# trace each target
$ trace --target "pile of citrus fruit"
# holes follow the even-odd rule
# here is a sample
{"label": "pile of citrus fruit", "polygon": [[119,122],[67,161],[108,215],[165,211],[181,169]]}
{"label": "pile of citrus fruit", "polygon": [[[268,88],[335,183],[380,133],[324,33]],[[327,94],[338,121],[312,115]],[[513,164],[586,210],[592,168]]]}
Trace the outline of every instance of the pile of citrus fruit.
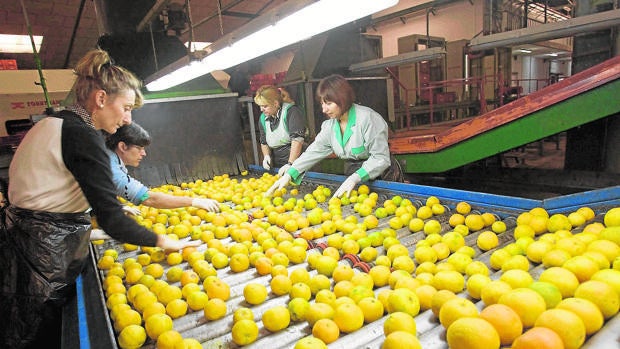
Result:
{"label": "pile of citrus fruit", "polygon": [[[381,201],[378,194],[363,184],[344,198],[331,198],[331,189],[320,184],[301,197],[304,187],[278,190],[270,198],[262,195],[278,178],[267,173],[258,178],[217,176],[210,180],[153,188],[174,195],[209,197],[221,202],[221,212],[215,213],[196,208],[162,209],[140,206],[141,215],[135,217],[138,223],[159,234],[179,239],[202,240],[202,245],[167,254],[159,248],[98,243],[98,267],[102,274],[106,302],[120,348],[138,348],[150,344],[163,348],[202,348],[202,342],[217,338],[243,346],[297,324],[305,324],[292,346],[299,349],[322,348],[339,339],[361,336],[363,327],[373,323],[383,329],[382,348],[421,348],[420,339],[428,329],[417,327],[416,318],[422,312],[432,313],[432,320],[445,328],[445,338],[450,348],[539,348],[578,348],[618,312],[620,305],[620,207],[598,214],[586,206],[566,213],[550,213],[539,207],[504,218],[490,212],[479,212],[467,202],[445,203],[436,197],[408,198],[396,194]],[[191,317],[204,327],[207,338],[183,338],[181,328],[175,328],[176,319]]]}

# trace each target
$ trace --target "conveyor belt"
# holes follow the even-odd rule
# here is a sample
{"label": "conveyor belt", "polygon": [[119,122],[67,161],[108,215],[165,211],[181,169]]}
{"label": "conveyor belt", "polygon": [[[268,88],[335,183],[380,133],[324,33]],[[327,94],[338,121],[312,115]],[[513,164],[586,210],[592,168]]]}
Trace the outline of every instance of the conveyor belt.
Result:
{"label": "conveyor belt", "polygon": [[[522,212],[535,207],[545,207],[549,213],[573,211],[582,206],[589,206],[599,213],[620,205],[620,186],[542,201],[441,188],[380,181],[375,181],[370,185],[371,191],[379,193],[378,206],[386,199],[399,195],[410,200],[417,206],[421,206],[429,196],[436,196],[447,209],[443,215],[431,217],[442,222],[442,234],[450,228],[447,222],[457,203],[463,201],[469,202],[474,210],[493,213],[496,217],[506,223],[507,231],[499,236],[501,247],[514,241],[512,233],[516,224],[516,217]],[[184,338],[193,338],[201,342],[204,348],[238,348],[231,338],[232,314],[237,307],[248,306],[243,297],[243,287],[250,282],[262,283],[269,289],[270,275],[260,276],[253,267],[241,273],[234,273],[227,267],[217,271],[218,277],[230,285],[232,295],[227,302],[227,315],[222,319],[210,322],[205,319],[202,311],[192,312],[174,321],[174,329],[180,332]],[[98,283],[99,289],[92,287],[82,287],[85,292],[78,292],[78,304],[86,304],[77,311],[87,313],[79,315],[80,331],[88,327],[88,333],[79,335],[83,341],[90,339],[89,343],[81,343],[82,348],[102,348],[116,345],[113,330],[107,313],[100,278],[104,273],[96,271],[95,262],[105,249],[112,248],[122,251],[120,244],[110,241],[102,245],[94,246],[92,263],[79,282],[92,286]],[[289,296],[275,296],[269,292],[267,301],[252,308],[260,330],[258,339],[247,348],[292,348],[297,340],[311,334],[311,329],[307,322],[292,323],[288,328],[277,333],[271,333],[263,328],[260,318],[265,310],[276,305],[286,305],[289,300]],[[385,317],[366,325],[362,329],[350,334],[342,334],[338,340],[330,344],[328,348],[380,348],[384,339],[383,328]],[[445,329],[429,309],[416,317],[418,337],[424,349],[447,348]],[[620,317],[616,316],[608,321],[603,329],[590,338],[584,348],[614,347],[620,332]],[[319,185],[324,185],[334,191],[345,177],[315,173],[308,173],[299,189],[299,197],[311,192]],[[412,257],[416,242],[425,238],[424,232],[411,233],[406,226],[397,230],[397,235],[402,244],[408,248]],[[492,250],[484,252],[476,247],[477,232],[465,237],[466,244],[473,247],[477,252],[475,259],[488,264]],[[312,276],[317,273],[305,263],[289,266],[289,271],[298,268],[307,268]],[[119,261],[136,256],[140,251],[119,253]],[[531,264],[530,272],[535,278],[542,270],[542,266]],[[351,205],[343,206],[343,218],[351,214],[356,215]],[[372,231],[389,227],[388,218],[379,219],[379,226]],[[262,171],[259,167],[251,166],[251,176],[259,177]],[[363,264],[355,266],[350,260],[342,259],[338,263],[346,263],[363,270]],[[502,272],[490,270],[492,279],[498,279]],[[326,241],[325,237],[313,241],[313,245],[317,246]],[[156,348],[152,341],[148,340],[144,348]],[[479,309],[483,308],[483,301],[474,301]],[[379,255],[386,253],[382,247],[378,246]],[[203,244],[197,249],[204,251],[207,245]],[[460,296],[468,298],[467,291],[463,291]],[[162,264],[165,269],[169,268],[165,260]],[[327,208],[327,201],[319,207]],[[231,244],[231,237],[223,240]],[[596,220],[601,221],[603,216],[599,215]],[[187,269],[187,262],[180,264]],[[374,290],[376,295],[382,288]]]}

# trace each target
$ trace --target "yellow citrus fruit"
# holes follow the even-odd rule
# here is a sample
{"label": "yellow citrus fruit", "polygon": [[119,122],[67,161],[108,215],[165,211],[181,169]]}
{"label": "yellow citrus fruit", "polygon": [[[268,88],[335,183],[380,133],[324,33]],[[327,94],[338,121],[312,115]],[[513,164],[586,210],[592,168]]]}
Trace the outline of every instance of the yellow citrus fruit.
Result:
{"label": "yellow citrus fruit", "polygon": [[384,322],[383,327],[384,335],[388,335],[391,333],[398,331],[402,331],[410,333],[415,335],[417,327],[414,317],[409,314],[402,312],[394,312],[389,314],[388,314]]}
{"label": "yellow citrus fruit", "polygon": [[604,218],[604,223],[606,227],[613,227],[620,226],[620,207],[615,207],[606,212]]}
{"label": "yellow citrus fruit", "polygon": [[362,327],[364,323],[364,314],[362,310],[358,305],[345,303],[338,306],[334,311],[333,320],[337,325],[341,332],[348,333],[354,332]]}
{"label": "yellow citrus fruit", "polygon": [[518,254],[512,256],[502,264],[502,271],[504,272],[515,269],[522,270],[527,272],[529,270],[530,266],[529,260],[525,256]]}
{"label": "yellow citrus fruit", "polygon": [[205,279],[203,283],[203,287],[210,299],[217,298],[225,301],[229,299],[230,295],[230,289],[229,285],[220,279],[216,277],[211,277],[206,279]]}
{"label": "yellow citrus fruit", "polygon": [[252,309],[245,307],[240,307],[235,310],[233,314],[233,323],[246,319],[247,320],[254,320],[254,315]]}
{"label": "yellow citrus fruit", "polygon": [[535,263],[541,263],[545,254],[553,249],[553,244],[545,241],[538,240],[533,242],[527,246],[526,251],[526,255],[529,260]]}
{"label": "yellow citrus fruit", "polygon": [[390,313],[399,311],[407,313],[411,315],[411,316],[415,316],[419,313],[420,307],[419,301],[415,292],[407,288],[398,288],[393,291],[388,297],[387,310]]}
{"label": "yellow citrus fruit", "polygon": [[538,316],[546,310],[546,304],[544,298],[534,290],[527,288],[516,288],[503,295],[499,298],[498,303],[506,305],[513,309],[519,316],[524,327],[527,328],[532,327]]}
{"label": "yellow citrus fruit", "polygon": [[377,299],[373,297],[367,297],[360,300],[357,304],[362,311],[364,318],[364,323],[370,323],[375,321],[379,319],[383,316],[384,312],[384,307],[382,303]]}
{"label": "yellow citrus fruit", "polygon": [[471,206],[469,203],[465,202],[458,202],[456,206],[456,211],[460,214],[465,215],[469,214],[471,210]]}
{"label": "yellow citrus fruit", "polygon": [[387,335],[380,349],[402,349],[406,348],[413,349],[423,349],[419,341],[415,335],[405,331],[396,331]]}
{"label": "yellow citrus fruit", "polygon": [[576,298],[582,298],[590,301],[597,305],[606,319],[608,319],[618,313],[620,305],[620,300],[617,293],[614,288],[605,282],[594,280],[590,280],[581,284],[575,289],[574,296]]}
{"label": "yellow citrus fruit", "polygon": [[486,264],[480,261],[471,261],[473,262],[469,263],[465,269],[465,274],[469,277],[473,276],[471,275],[479,274],[487,276],[490,274],[489,269],[486,265]]}
{"label": "yellow citrus fruit", "polygon": [[542,263],[546,268],[555,267],[561,267],[567,260],[571,258],[571,254],[566,251],[561,249],[554,248],[544,254],[542,259]]}
{"label": "yellow citrus fruit", "polygon": [[326,344],[328,344],[334,341],[339,338],[340,334],[340,329],[334,321],[330,319],[325,318],[317,321],[312,327],[312,335],[317,338],[321,340]]}
{"label": "yellow citrus fruit", "polygon": [[174,330],[169,330],[160,334],[157,339],[157,348],[166,349],[171,349],[178,348],[179,345],[183,345],[183,338],[180,333]]}
{"label": "yellow citrus fruit", "polygon": [[585,256],[580,255],[572,257],[563,264],[562,267],[572,272],[577,278],[579,282],[583,282],[589,280],[599,269],[598,264],[591,259]]}
{"label": "yellow citrus fruit", "polygon": [[217,320],[225,316],[227,310],[225,301],[221,299],[217,298],[210,298],[207,302],[206,306],[204,308],[204,315],[207,320]]}
{"label": "yellow citrus fruit", "polygon": [[541,273],[539,277],[539,281],[548,282],[555,285],[559,289],[561,293],[563,298],[572,297],[579,284],[577,277],[570,271],[566,269],[559,267],[552,267],[545,270]]}
{"label": "yellow citrus fruit", "polygon": [[450,226],[454,227],[460,224],[464,224],[465,222],[465,216],[459,213],[456,213],[451,215],[448,222]]}
{"label": "yellow citrus fruit", "polygon": [[439,318],[440,322],[445,328],[449,329],[450,325],[455,321],[460,318],[467,317],[479,317],[479,312],[477,308],[473,302],[467,299],[458,297],[447,300],[442,306],[439,312]]}
{"label": "yellow citrus fruit", "polygon": [[143,310],[142,315],[144,321],[154,314],[166,314],[166,310],[164,305],[162,303],[156,302],[149,305]]}
{"label": "yellow citrus fruit", "polygon": [[310,306],[309,302],[303,298],[294,298],[290,300],[287,306],[290,314],[291,320],[296,322],[299,321],[304,321],[306,318],[306,313]]}
{"label": "yellow citrus fruit", "polygon": [[508,283],[504,281],[498,280],[494,280],[489,283],[483,286],[480,292],[481,299],[487,306],[498,303],[499,299],[505,294],[506,294],[512,290],[512,286]]}
{"label": "yellow citrus fruit", "polygon": [[604,324],[604,319],[603,315],[596,304],[586,299],[578,298],[565,298],[556,307],[556,309],[564,309],[573,312],[581,318],[585,326],[586,335],[590,335],[597,332]]}
{"label": "yellow citrus fruit", "polygon": [[146,333],[145,329],[141,326],[137,325],[128,325],[119,333],[118,341],[120,348],[125,349],[136,349],[142,347],[142,346],[146,340]]}
{"label": "yellow citrus fruit", "polygon": [[434,287],[428,284],[418,286],[414,291],[418,297],[420,304],[420,310],[425,311],[431,309],[432,303],[432,299],[437,291]]}
{"label": "yellow citrus fruit", "polygon": [[169,315],[163,314],[155,314],[145,319],[145,327],[147,335],[152,339],[156,341],[159,335],[167,331],[172,330],[173,326],[172,320]]}
{"label": "yellow citrus fruit", "polygon": [[289,293],[292,286],[292,283],[290,278],[286,276],[282,275],[275,275],[270,282],[271,291],[276,295],[280,296],[281,295],[287,294]]}
{"label": "yellow citrus fruit", "polygon": [[584,343],[586,335],[585,325],[580,317],[571,311],[562,309],[549,309],[544,312],[536,319],[535,324],[536,327],[545,327],[551,329],[559,335],[566,349],[577,349]]}
{"label": "yellow citrus fruit", "polygon": [[474,299],[481,299],[481,292],[483,287],[487,284],[491,282],[491,280],[488,276],[481,274],[474,274],[467,279],[466,288],[470,296]]}
{"label": "yellow citrus fruit", "polygon": [[505,262],[512,256],[507,250],[503,249],[499,249],[494,251],[493,251],[490,257],[489,261],[491,268],[497,270],[501,269],[502,266],[504,262]]}
{"label": "yellow citrus fruit", "polygon": [[555,308],[558,303],[562,300],[562,295],[559,289],[555,285],[548,282],[540,281],[534,281],[527,287],[535,291],[541,295],[545,301],[547,309]]}
{"label": "yellow citrus fruit", "polygon": [[457,297],[455,293],[451,291],[447,290],[439,290],[432,296],[431,301],[431,309],[435,316],[439,317],[439,313],[441,308],[445,302],[453,298]]}
{"label": "yellow citrus fruit", "polygon": [[261,284],[257,283],[249,283],[244,286],[243,292],[246,302],[253,305],[257,305],[262,303],[267,299],[268,292],[265,286]]}
{"label": "yellow citrus fruit", "polygon": [[613,242],[608,240],[596,240],[589,243],[587,247],[587,251],[596,251],[601,253],[605,255],[609,262],[613,262],[616,257],[620,256],[620,246]]}
{"label": "yellow citrus fruit", "polygon": [[310,299],[312,295],[310,286],[308,284],[301,282],[297,282],[292,285],[288,295],[292,298],[305,298],[303,299],[309,300]]}
{"label": "yellow citrus fruit", "polygon": [[196,292],[192,292],[186,297],[187,299],[187,303],[190,309],[197,311],[203,309],[206,305],[208,301],[208,296],[205,292],[201,291],[194,291]]}
{"label": "yellow citrus fruit", "polygon": [[175,299],[166,304],[166,312],[171,318],[175,319],[185,315],[187,313],[188,305],[185,300],[179,299]]}
{"label": "yellow citrus fruit", "polygon": [[478,231],[484,228],[485,226],[485,222],[481,214],[468,214],[465,218],[465,224],[469,229],[471,231]]}
{"label": "yellow citrus fruit", "polygon": [[142,323],[142,319],[141,314],[131,308],[122,310],[116,314],[114,323],[114,327],[117,332],[121,331],[126,327],[130,325],[139,325]]}
{"label": "yellow citrus fruit", "polygon": [[321,340],[320,339],[313,336],[308,336],[298,340],[295,344],[294,349],[327,349],[327,345]]}
{"label": "yellow citrus fruit", "polygon": [[485,320],[480,318],[472,318],[464,317],[456,320],[447,328],[446,339],[450,348],[455,349],[493,348],[500,348],[500,337],[492,324]]}
{"label": "yellow citrus fruit", "polygon": [[438,290],[442,290],[446,289],[451,291],[454,293],[458,293],[462,291],[465,286],[465,280],[462,274],[454,270],[443,270],[437,272],[434,276],[432,286]]}
{"label": "yellow citrus fruit", "polygon": [[563,349],[564,345],[561,337],[554,331],[545,327],[535,327],[528,330],[520,336],[516,338],[512,345],[512,349],[539,349],[543,348],[548,349]]}
{"label": "yellow citrus fruit", "polygon": [[231,330],[234,343],[241,346],[253,343],[257,339],[259,331],[257,324],[253,320],[249,319],[242,319],[234,323]]}
{"label": "yellow citrus fruit", "polygon": [[513,289],[518,288],[524,288],[529,286],[533,282],[533,278],[528,272],[521,269],[513,269],[504,271],[502,275],[500,276],[500,280],[508,283]]}
{"label": "yellow citrus fruit", "polygon": [[287,307],[281,306],[275,306],[265,311],[262,316],[262,321],[265,328],[271,332],[276,332],[283,329],[288,327],[290,323],[290,314]]}
{"label": "yellow citrus fruit", "polygon": [[315,322],[321,319],[326,318],[333,319],[334,314],[335,310],[332,306],[326,303],[311,303],[305,313],[305,319],[312,327]]}
{"label": "yellow citrus fruit", "polygon": [[389,277],[391,273],[390,268],[386,266],[382,265],[375,265],[370,269],[368,273],[371,277],[373,281],[373,285],[376,287],[381,287],[387,285],[389,282]]}
{"label": "yellow citrus fruit", "polygon": [[511,308],[503,304],[493,304],[483,309],[480,313],[480,317],[492,324],[499,335],[500,339],[501,345],[506,346],[510,345],[516,338],[522,334],[523,326],[519,315]]}
{"label": "yellow citrus fruit", "polygon": [[478,235],[477,240],[477,245],[481,250],[486,251],[490,250],[498,246],[499,242],[499,240],[495,232],[489,231],[483,231]]}

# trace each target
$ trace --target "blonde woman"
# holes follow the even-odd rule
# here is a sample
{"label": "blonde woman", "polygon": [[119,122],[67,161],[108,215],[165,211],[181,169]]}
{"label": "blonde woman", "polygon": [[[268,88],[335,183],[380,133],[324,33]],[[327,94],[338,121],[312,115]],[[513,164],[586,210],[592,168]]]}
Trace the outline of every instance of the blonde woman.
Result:
{"label": "blonde woman", "polygon": [[299,156],[302,151],[306,129],[305,120],[302,109],[295,105],[287,91],[271,85],[263,85],[257,91],[254,100],[261,110],[259,131],[260,135],[261,150],[263,155],[263,160],[262,165],[267,171],[274,167],[280,167],[278,172],[281,176]]}
{"label": "blonde woman", "polygon": [[131,123],[131,111],[142,105],[141,83],[133,74],[123,68],[113,64],[106,51],[94,50],[87,53],[75,67],[76,81],[74,86],[75,104],[55,115],[42,119],[27,133],[15,153],[9,169],[8,207],[5,212],[6,221],[0,235],[0,315],[4,320],[0,326],[0,337],[4,348],[59,348],[60,344],[62,306],[74,291],[74,284],[88,257],[91,211],[97,218],[99,225],[117,240],[143,246],[158,246],[167,250],[176,250],[199,244],[178,241],[153,233],[126,216],[116,196],[102,131],[114,134],[121,126]]}

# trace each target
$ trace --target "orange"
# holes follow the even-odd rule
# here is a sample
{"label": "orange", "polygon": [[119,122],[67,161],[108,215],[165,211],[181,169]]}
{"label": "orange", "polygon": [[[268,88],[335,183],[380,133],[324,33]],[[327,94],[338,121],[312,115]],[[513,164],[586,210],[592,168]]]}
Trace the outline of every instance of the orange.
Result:
{"label": "orange", "polygon": [[362,311],[364,316],[364,322],[369,323],[373,322],[379,319],[383,316],[385,310],[383,304],[377,299],[373,297],[367,297],[360,300],[357,304]]}
{"label": "orange", "polygon": [[576,289],[579,285],[579,282],[576,276],[570,271],[566,269],[559,267],[552,267],[545,270],[541,273],[539,277],[539,281],[543,281],[551,283],[555,285],[559,289],[562,294],[562,298],[572,297]]}
{"label": "orange", "polygon": [[332,319],[335,313],[335,309],[331,305],[324,303],[310,303],[308,308],[305,313],[305,319],[312,327],[315,322],[323,318],[327,318]]}
{"label": "orange", "polygon": [[605,318],[608,319],[618,313],[620,305],[618,294],[612,286],[604,282],[595,280],[590,280],[579,285],[574,292],[574,296],[577,298],[581,298],[589,300],[598,306]]}
{"label": "orange", "polygon": [[608,284],[614,288],[620,296],[620,271],[613,269],[602,269],[597,272],[592,276],[591,280],[595,280],[604,282]]}
{"label": "orange", "polygon": [[290,314],[291,320],[296,322],[299,321],[304,321],[306,318],[306,313],[310,307],[309,303],[306,299],[300,298],[294,298],[290,300],[287,306]]}
{"label": "orange", "polygon": [[535,291],[541,295],[545,301],[547,309],[555,308],[562,299],[562,295],[559,289],[553,284],[547,282],[541,281],[536,281],[532,283],[527,287]]}
{"label": "orange", "polygon": [[348,333],[354,332],[362,327],[364,323],[364,314],[362,310],[358,305],[354,304],[340,304],[335,310],[333,318],[334,321],[338,326],[341,332]]}
{"label": "orange", "polygon": [[483,309],[480,313],[480,317],[493,325],[499,335],[501,344],[504,346],[510,345],[516,338],[522,334],[523,326],[519,315],[511,308],[503,304],[493,304]]}
{"label": "orange", "polygon": [[243,346],[252,343],[257,339],[259,330],[257,324],[253,320],[247,319],[242,319],[234,323],[232,327],[232,338],[235,344]]}
{"label": "orange", "polygon": [[598,264],[591,259],[582,255],[572,257],[563,264],[562,267],[572,272],[577,278],[579,282],[583,282],[589,280],[599,269]]}
{"label": "orange", "polygon": [[321,340],[320,339],[313,336],[307,336],[297,341],[293,349],[327,349],[327,345]]}
{"label": "orange", "polygon": [[527,328],[532,327],[538,316],[546,310],[546,304],[544,298],[535,291],[528,288],[518,288],[510,291],[499,298],[498,303],[506,305],[513,309],[519,316],[524,327]]}
{"label": "orange", "polygon": [[469,203],[465,202],[459,202],[458,204],[457,202],[456,209],[457,213],[462,214],[460,215],[465,215],[469,214],[471,210],[471,206]]}
{"label": "orange", "polygon": [[446,338],[448,345],[451,349],[498,348],[500,347],[500,337],[492,324],[485,320],[480,318],[473,318],[463,317],[453,322],[447,329]]}
{"label": "orange", "polygon": [[261,284],[257,283],[249,283],[244,286],[243,293],[246,302],[252,305],[257,305],[262,303],[267,299],[268,292],[265,286]]}
{"label": "orange", "polygon": [[601,253],[605,255],[610,263],[617,257],[620,256],[620,247],[615,242],[608,240],[596,240],[589,243],[587,247],[587,251],[596,251]]}
{"label": "orange", "polygon": [[419,313],[420,307],[419,300],[415,292],[407,288],[398,288],[393,291],[389,296],[387,300],[387,311],[390,313],[400,311],[410,314],[411,316],[415,316]]}
{"label": "orange", "polygon": [[462,274],[454,270],[445,270],[443,271],[438,271],[434,276],[432,284],[437,290],[447,289],[455,293],[458,293],[462,291],[465,285],[465,280]]}
{"label": "orange", "polygon": [[453,298],[457,297],[455,293],[451,291],[447,290],[439,290],[432,296],[431,301],[431,308],[434,315],[438,317],[441,308],[445,302]]}
{"label": "orange", "polygon": [[492,281],[488,276],[481,274],[475,274],[470,276],[467,281],[467,285],[466,289],[470,296],[474,299],[481,299],[481,291],[484,286]]}
{"label": "orange", "polygon": [[586,335],[590,335],[598,331],[603,326],[604,320],[603,315],[597,306],[592,302],[586,299],[576,298],[566,298],[559,303],[556,307],[556,309],[563,309],[571,311],[580,317],[585,325]]}
{"label": "orange", "polygon": [[500,280],[508,283],[513,288],[521,288],[528,287],[533,281],[532,276],[526,271],[519,269],[512,269],[506,271],[500,276]]}
{"label": "orange", "polygon": [[180,333],[174,330],[169,330],[162,333],[158,336],[156,345],[158,349],[172,349],[176,348],[183,343],[183,338]]}
{"label": "orange", "polygon": [[141,314],[134,310],[129,308],[129,309],[122,310],[118,312],[115,318],[114,325],[115,330],[118,332],[122,331],[126,327],[130,325],[139,325],[142,323],[142,319]]}
{"label": "orange", "polygon": [[217,320],[225,316],[227,310],[225,301],[221,299],[217,298],[210,298],[204,308],[204,315],[207,320]]}
{"label": "orange", "polygon": [[580,317],[574,313],[570,311],[562,309],[550,309],[540,314],[535,323],[535,327],[545,327],[551,329],[559,335],[566,349],[577,349],[584,343],[586,335],[585,325]]}
{"label": "orange", "polygon": [[465,218],[465,224],[469,229],[471,231],[478,231],[484,228],[485,226],[485,222],[481,214],[468,214]]}
{"label": "orange", "polygon": [[415,292],[418,297],[420,304],[420,310],[425,311],[431,309],[433,296],[438,292],[433,286],[426,284],[427,285],[422,285],[415,289],[414,293]]}
{"label": "orange", "polygon": [[545,327],[535,327],[528,330],[520,336],[516,338],[512,345],[512,349],[563,349],[564,345],[560,336],[552,330]]}
{"label": "orange", "polygon": [[254,320],[254,316],[253,312],[250,308],[244,307],[240,307],[235,310],[233,314],[233,323],[235,323],[241,320],[245,319],[250,320]]}
{"label": "orange", "polygon": [[226,301],[230,296],[230,286],[220,279],[216,277],[212,277],[204,280],[203,286],[206,292],[210,299],[217,298]]}
{"label": "orange", "polygon": [[317,321],[312,327],[312,335],[317,338],[321,340],[326,344],[328,344],[334,341],[339,338],[340,334],[340,330],[337,324],[333,320],[324,318]]}
{"label": "orange", "polygon": [[554,248],[544,254],[542,260],[543,265],[547,268],[554,267],[559,267],[563,265],[567,260],[571,258],[571,254],[566,251],[561,249]]}
{"label": "orange", "polygon": [[195,311],[197,311],[203,309],[206,305],[208,301],[208,296],[205,292],[201,291],[194,291],[196,292],[192,292],[186,297],[189,308]]}
{"label": "orange", "polygon": [[290,278],[286,276],[282,275],[275,275],[270,282],[271,291],[276,295],[280,296],[289,293],[292,286],[292,282]]}
{"label": "orange", "polygon": [[446,301],[441,307],[439,314],[439,319],[441,324],[447,329],[449,329],[452,323],[461,318],[468,317],[472,317],[474,318],[479,317],[479,312],[475,304],[471,301],[467,299],[459,297],[455,297]]}
{"label": "orange", "polygon": [[173,325],[172,319],[168,315],[164,314],[154,314],[145,320],[145,327],[147,335],[152,339],[155,340],[163,333],[172,329]]}
{"label": "orange", "polygon": [[290,323],[290,314],[286,306],[276,306],[266,310],[262,316],[262,321],[264,326],[268,331],[272,332],[276,332],[288,327]]}
{"label": "orange", "polygon": [[423,349],[419,341],[415,335],[405,331],[395,331],[386,336],[381,348],[384,349]]}
{"label": "orange", "polygon": [[187,313],[188,305],[184,300],[180,299],[175,299],[166,304],[166,312],[171,318],[175,319],[183,316]]}
{"label": "orange", "polygon": [[119,335],[118,339],[119,345],[121,349],[136,349],[142,347],[142,346],[146,340],[146,333],[144,328],[138,325],[129,325],[122,330]]}
{"label": "orange", "polygon": [[402,331],[410,333],[415,335],[417,330],[415,319],[410,315],[406,313],[402,312],[395,312],[389,314],[386,318],[384,322],[383,327],[384,335],[388,335],[393,332]]}

